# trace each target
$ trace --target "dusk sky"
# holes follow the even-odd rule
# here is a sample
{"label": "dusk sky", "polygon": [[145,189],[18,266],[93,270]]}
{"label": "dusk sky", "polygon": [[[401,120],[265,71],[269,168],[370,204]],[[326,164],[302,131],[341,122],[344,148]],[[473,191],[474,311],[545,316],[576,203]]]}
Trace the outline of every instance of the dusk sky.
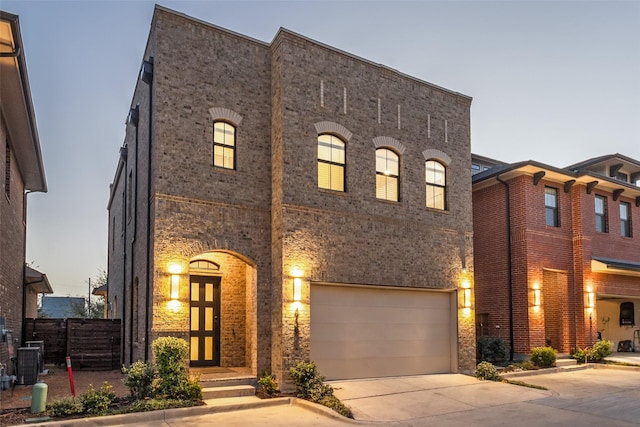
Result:
{"label": "dusk sky", "polygon": [[[605,154],[619,153],[640,160],[640,1],[493,2],[477,1],[435,2],[258,1],[159,1],[165,7],[269,43],[280,27],[454,91],[472,96],[472,152],[508,162],[534,160],[560,167]],[[125,124],[144,51],[154,7],[153,1],[0,1],[0,9],[19,15],[49,192],[29,194],[27,262],[48,275],[56,295],[87,295],[87,279],[107,268],[107,201],[125,131]]]}

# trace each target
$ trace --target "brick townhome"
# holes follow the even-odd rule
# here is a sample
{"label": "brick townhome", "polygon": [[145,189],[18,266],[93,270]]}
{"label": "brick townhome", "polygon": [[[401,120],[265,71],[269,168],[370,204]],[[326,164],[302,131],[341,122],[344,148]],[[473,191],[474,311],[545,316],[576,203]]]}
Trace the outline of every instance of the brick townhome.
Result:
{"label": "brick townhome", "polygon": [[313,359],[328,378],[351,378],[473,370],[475,363],[475,332],[471,305],[473,264],[470,165],[470,97],[428,83],[282,29],[271,43],[260,42],[156,5],[139,80],[134,93],[124,141],[109,200],[109,315],[124,320],[124,363],[150,358],[150,343],[160,335],[183,336],[190,344],[191,366],[246,367],[256,376],[267,370],[286,380],[285,372],[296,360]]}
{"label": "brick townhome", "polygon": [[25,316],[36,316],[36,294],[53,292],[45,276],[38,272],[25,266],[27,192],[47,192],[47,187],[36,122],[30,91],[18,16],[0,10],[0,171],[3,180],[2,193],[0,197],[0,363],[8,365],[10,346],[15,350],[23,340],[22,325]]}
{"label": "brick townhome", "polygon": [[501,335],[511,347],[516,358],[529,353],[533,347],[549,344],[560,352],[569,353],[572,348],[590,346],[599,335],[616,343],[634,339],[634,331],[640,327],[640,265],[640,161],[616,153],[592,159],[564,168],[558,168],[532,161],[500,165],[473,175],[474,244],[477,335]]}

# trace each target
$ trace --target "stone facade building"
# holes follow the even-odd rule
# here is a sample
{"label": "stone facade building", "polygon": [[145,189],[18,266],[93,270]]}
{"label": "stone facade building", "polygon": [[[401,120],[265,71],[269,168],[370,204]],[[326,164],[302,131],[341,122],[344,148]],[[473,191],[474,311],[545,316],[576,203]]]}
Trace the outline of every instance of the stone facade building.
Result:
{"label": "stone facade building", "polygon": [[48,282],[40,273],[25,266],[27,196],[28,192],[47,192],[47,187],[36,122],[30,91],[18,16],[0,10],[0,175],[3,179],[2,192],[0,196],[0,363],[9,366],[9,353],[15,354],[15,350],[23,340],[22,327],[24,316],[35,313],[35,303],[38,292],[52,292]]}
{"label": "stone facade building", "polygon": [[125,138],[110,194],[108,293],[110,316],[124,320],[124,363],[150,358],[150,343],[163,335],[181,336],[190,343],[191,366],[248,367],[255,376],[268,370],[286,382],[286,371],[298,360],[314,360],[328,379],[466,371],[475,367],[475,336],[473,310],[473,259],[470,163],[470,98],[282,29],[267,44],[156,5],[139,80],[134,93]]}
{"label": "stone facade building", "polygon": [[[620,341],[640,339],[636,332],[640,309],[640,161],[618,154],[597,157],[562,169],[532,161],[498,165],[473,176],[474,244],[477,336],[501,336],[510,345],[512,358],[524,357],[535,347],[549,345],[562,353],[592,345],[598,337],[613,341],[617,347]],[[636,340],[635,347],[640,349],[640,341]]]}

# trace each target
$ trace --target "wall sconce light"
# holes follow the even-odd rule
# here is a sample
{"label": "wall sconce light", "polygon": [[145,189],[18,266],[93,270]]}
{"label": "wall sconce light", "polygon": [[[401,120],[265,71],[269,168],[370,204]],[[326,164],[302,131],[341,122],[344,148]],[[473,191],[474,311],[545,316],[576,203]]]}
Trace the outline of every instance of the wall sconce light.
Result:
{"label": "wall sconce light", "polygon": [[467,288],[463,290],[463,308],[468,309],[472,308],[471,307],[471,289]]}
{"label": "wall sconce light", "polygon": [[586,298],[586,305],[589,310],[591,310],[596,307],[595,306],[595,292],[594,294],[593,289],[591,286],[587,287]]}
{"label": "wall sconce light", "polygon": [[296,303],[297,302],[301,301],[301,294],[302,282],[301,278],[297,277],[296,276],[293,280],[293,299]]}
{"label": "wall sconce light", "polygon": [[172,274],[171,277],[171,284],[170,295],[172,300],[177,300],[179,297],[179,288],[180,276],[177,274]]}
{"label": "wall sconce light", "polygon": [[541,291],[538,283],[534,283],[533,288],[533,305],[534,311],[538,312],[540,308],[541,304]]}
{"label": "wall sconce light", "polygon": [[176,264],[171,264],[168,268],[170,275],[171,273],[170,292],[170,300],[177,300],[179,297],[179,291],[180,277],[181,269],[180,265]]}

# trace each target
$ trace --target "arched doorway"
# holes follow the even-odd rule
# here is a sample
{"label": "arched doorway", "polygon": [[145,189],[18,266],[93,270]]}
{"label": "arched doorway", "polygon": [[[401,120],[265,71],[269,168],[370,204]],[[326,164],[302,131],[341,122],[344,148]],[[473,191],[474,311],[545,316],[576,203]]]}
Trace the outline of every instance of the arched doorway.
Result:
{"label": "arched doorway", "polygon": [[249,367],[255,374],[257,357],[257,304],[256,299],[257,277],[255,265],[249,260],[233,252],[213,251],[196,255],[190,259],[189,270],[190,285],[189,294],[190,317],[189,322],[190,366]]}

